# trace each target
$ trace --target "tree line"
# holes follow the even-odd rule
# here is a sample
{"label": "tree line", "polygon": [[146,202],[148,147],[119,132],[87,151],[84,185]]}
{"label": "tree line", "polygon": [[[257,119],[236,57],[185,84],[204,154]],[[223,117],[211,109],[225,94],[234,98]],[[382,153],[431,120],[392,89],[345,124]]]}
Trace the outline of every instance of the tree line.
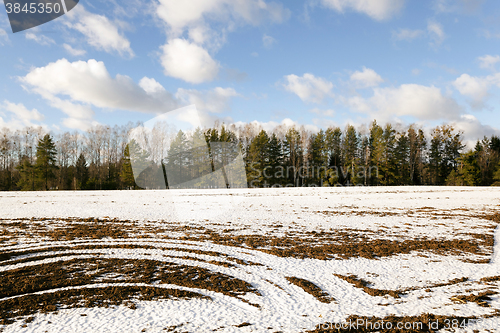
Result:
{"label": "tree line", "polygon": [[[85,132],[53,134],[44,132],[42,128],[28,127],[22,130],[12,131],[6,128],[0,130],[0,191],[24,190],[109,190],[151,188],[175,188],[180,184],[189,184],[193,187],[239,187],[355,186],[440,185],[454,185],[481,186],[500,185],[500,139],[495,136],[479,139],[473,149],[465,149],[463,134],[449,125],[438,126],[428,133],[414,125],[401,129],[389,123],[382,126],[374,121],[368,126],[355,127],[349,124],[344,128],[332,127],[316,132],[308,131],[304,127],[280,125],[267,132],[254,122],[239,126],[216,123],[214,127],[185,132],[163,123],[157,124],[148,137],[130,140],[130,135],[140,124],[130,124],[114,127],[97,125]],[[244,176],[239,178],[229,165],[241,153]]]}

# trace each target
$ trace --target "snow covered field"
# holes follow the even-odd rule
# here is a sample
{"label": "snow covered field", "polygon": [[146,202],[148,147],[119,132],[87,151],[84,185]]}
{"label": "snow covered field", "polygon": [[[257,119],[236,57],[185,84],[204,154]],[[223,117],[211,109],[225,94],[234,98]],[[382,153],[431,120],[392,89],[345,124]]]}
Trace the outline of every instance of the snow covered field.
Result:
{"label": "snow covered field", "polygon": [[357,322],[356,331],[378,331],[368,329],[367,317],[373,317],[371,325],[381,320],[411,325],[438,323],[441,331],[500,331],[500,233],[496,230],[500,219],[500,188],[441,187],[353,187],[349,188],[317,188],[88,192],[0,192],[0,331],[12,332],[274,332],[339,331],[335,325]]}

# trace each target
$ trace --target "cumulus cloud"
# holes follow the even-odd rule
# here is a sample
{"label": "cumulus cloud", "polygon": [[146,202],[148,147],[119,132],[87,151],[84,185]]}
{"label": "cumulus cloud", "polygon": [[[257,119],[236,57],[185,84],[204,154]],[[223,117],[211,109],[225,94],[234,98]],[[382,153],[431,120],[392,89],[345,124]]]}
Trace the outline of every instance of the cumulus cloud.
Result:
{"label": "cumulus cloud", "polygon": [[498,55],[494,56],[490,55],[486,55],[478,58],[480,65],[479,63],[480,68],[487,69],[489,69],[493,71],[497,71],[495,67],[498,62],[500,62],[500,56]]}
{"label": "cumulus cloud", "polygon": [[467,96],[471,98],[477,102],[482,102],[486,97],[491,84],[486,78],[473,77],[467,74],[463,74],[453,82],[454,87],[463,95]]}
{"label": "cumulus cloud", "polygon": [[455,129],[464,133],[464,142],[467,146],[467,148],[472,149],[477,141],[481,139],[485,136],[489,137],[493,135],[500,136],[500,129],[487,125],[482,124],[474,115],[466,114],[459,117],[461,118],[451,123]]}
{"label": "cumulus cloud", "polygon": [[[271,121],[267,122],[253,121],[249,123],[258,128],[264,129],[265,131],[270,132],[280,125],[286,128],[300,128],[303,126],[305,130],[313,132],[317,132],[321,129],[318,126],[309,124],[303,125],[289,118],[284,118],[281,122]],[[239,122],[232,123],[237,127],[244,127],[247,123],[239,121]]]}
{"label": "cumulus cloud", "polygon": [[79,5],[67,14],[68,20],[65,21],[66,26],[76,30],[83,34],[86,38],[86,42],[97,49],[110,53],[116,52],[122,55],[134,56],[134,53],[131,48],[129,40],[119,31],[119,24],[111,21],[105,16],[91,13],[87,11],[83,5]]}
{"label": "cumulus cloud", "polygon": [[35,41],[37,43],[41,45],[46,45],[55,44],[55,42],[53,39],[43,35],[37,34],[31,32],[27,32],[25,35],[26,39]]}
{"label": "cumulus cloud", "polygon": [[209,91],[201,91],[190,89],[178,89],[176,96],[183,104],[194,104],[199,111],[206,111],[214,113],[220,113],[229,109],[229,103],[232,97],[240,96],[234,89],[218,87]]}
{"label": "cumulus cloud", "polygon": [[[226,34],[240,25],[247,24],[257,25],[263,22],[282,22],[290,16],[290,11],[286,9],[280,4],[274,2],[261,0],[195,0],[189,1],[167,0],[160,0],[156,9],[156,14],[166,25],[168,37],[167,43],[161,47],[162,51],[161,61],[166,75],[175,77],[191,83],[200,83],[212,80],[217,74],[220,66],[208,52],[215,52],[226,42]],[[264,40],[265,44],[270,40]]]}
{"label": "cumulus cloud", "polygon": [[29,126],[41,126],[32,122],[39,122],[44,120],[44,116],[36,109],[28,110],[24,104],[20,103],[16,104],[11,102],[5,99],[1,105],[0,103],[0,110],[7,112],[11,115],[10,122],[5,122],[1,117],[0,119],[1,127],[8,127],[14,129],[18,129]]}
{"label": "cumulus cloud", "polygon": [[392,33],[393,39],[400,41],[404,40],[409,41],[413,40],[420,37],[424,35],[424,31],[420,30],[400,29],[397,31],[393,31]]}
{"label": "cumulus cloud", "polygon": [[387,120],[402,116],[409,116],[420,120],[457,119],[460,113],[461,108],[454,99],[443,95],[439,88],[432,86],[431,87],[414,84],[404,84],[395,88],[374,88],[374,95],[367,99],[357,96],[346,99],[346,103],[354,109],[371,115],[378,119],[383,119]]}
{"label": "cumulus cloud", "polygon": [[213,80],[218,74],[220,66],[210,55],[205,49],[197,45],[186,40],[177,38],[170,41],[165,45],[162,48],[163,53],[161,57],[161,62],[164,69],[165,75],[184,80],[184,81],[197,84],[200,83]]}
{"label": "cumulus cloud", "polygon": [[498,85],[500,88],[500,73],[496,74],[483,77],[474,77],[467,74],[463,74],[453,82],[453,86],[463,95],[470,98],[472,107],[478,109],[484,108],[484,103],[487,98],[489,94],[489,89],[494,85]]}
{"label": "cumulus cloud", "polygon": [[185,29],[191,29],[206,25],[206,20],[210,19],[224,23],[229,28],[239,23],[246,23],[257,25],[264,21],[281,22],[287,19],[290,15],[290,11],[284,8],[281,4],[274,2],[267,2],[263,0],[195,0],[189,1],[167,0],[159,0],[159,4],[156,10],[157,15],[168,25],[171,35],[175,38],[181,36]]}
{"label": "cumulus cloud", "polygon": [[368,69],[370,68],[363,67],[363,70],[354,72],[350,77],[350,79],[357,87],[364,88],[372,87],[377,86],[384,81],[380,75],[376,73],[373,69]]}
{"label": "cumulus cloud", "polygon": [[153,78],[144,77],[137,84],[128,76],[118,74],[113,78],[109,73],[103,63],[95,60],[70,62],[64,58],[44,67],[34,68],[26,76],[19,78],[26,90],[39,94],[53,107],[63,111],[68,117],[63,122],[66,127],[85,129],[95,124],[94,117],[94,108],[113,110],[123,110],[157,114],[174,110],[184,105],[195,104],[199,110],[207,113],[216,113],[229,109],[230,99],[239,95],[234,89],[219,87],[209,91],[178,89],[174,97],[172,93],[168,92],[160,83]]}
{"label": "cumulus cloud", "polygon": [[440,46],[446,37],[446,35],[443,29],[442,25],[437,22],[431,20],[428,22],[427,29],[428,33],[432,41],[431,45],[436,46]]}
{"label": "cumulus cloud", "polygon": [[[61,110],[73,119],[90,121],[94,114],[92,107],[108,109],[117,109],[153,113],[165,112],[176,108],[178,104],[169,92],[163,91],[146,90],[136,83],[128,76],[118,75],[114,78],[110,76],[103,62],[99,62],[95,60],[71,62],[65,59],[61,59],[44,67],[32,69],[25,77],[19,78],[26,88],[42,96],[53,106]],[[146,87],[145,79],[142,80],[142,86]]]}
{"label": "cumulus cloud", "polygon": [[74,56],[81,56],[86,54],[86,51],[81,49],[76,49],[69,45],[65,43],[64,45],[63,43],[63,48],[69,53]]}
{"label": "cumulus cloud", "polygon": [[271,48],[272,46],[276,41],[273,37],[266,34],[265,33],[262,39],[263,43],[263,45],[267,48]]}
{"label": "cumulus cloud", "polygon": [[351,10],[365,14],[376,20],[385,20],[390,18],[400,12],[406,0],[321,0],[322,5],[342,13],[347,10]]}
{"label": "cumulus cloud", "polygon": [[333,96],[331,91],[333,88],[333,84],[330,82],[322,78],[316,77],[311,74],[307,73],[300,77],[294,74],[285,76],[285,82],[283,85],[286,90],[295,94],[302,100],[307,102],[320,103],[325,97],[329,96]]}
{"label": "cumulus cloud", "polygon": [[309,112],[323,116],[329,117],[333,117],[336,113],[334,110],[330,109],[325,110],[317,108],[315,108],[310,110],[309,111]]}
{"label": "cumulus cloud", "polygon": [[4,45],[3,42],[8,42],[9,40],[7,33],[4,29],[0,28],[0,45]]}

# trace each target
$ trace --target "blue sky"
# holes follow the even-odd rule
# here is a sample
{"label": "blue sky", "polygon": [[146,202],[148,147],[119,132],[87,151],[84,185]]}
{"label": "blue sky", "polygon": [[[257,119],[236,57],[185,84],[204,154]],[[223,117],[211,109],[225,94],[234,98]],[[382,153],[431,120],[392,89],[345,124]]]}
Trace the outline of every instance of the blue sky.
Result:
{"label": "blue sky", "polygon": [[426,128],[442,124],[452,124],[464,133],[468,141],[500,133],[500,5],[494,0],[300,0],[281,1],[259,0],[123,0],[119,1],[81,0],[78,6],[66,15],[36,28],[12,34],[4,5],[0,10],[0,125],[15,129],[28,125],[42,126],[51,131],[84,130],[95,124],[121,125],[128,122],[146,121],[161,113],[195,103],[207,127],[216,119],[230,123],[258,121],[266,130],[280,123],[304,125],[311,130],[333,126],[369,124],[374,118],[380,123],[418,124]]}

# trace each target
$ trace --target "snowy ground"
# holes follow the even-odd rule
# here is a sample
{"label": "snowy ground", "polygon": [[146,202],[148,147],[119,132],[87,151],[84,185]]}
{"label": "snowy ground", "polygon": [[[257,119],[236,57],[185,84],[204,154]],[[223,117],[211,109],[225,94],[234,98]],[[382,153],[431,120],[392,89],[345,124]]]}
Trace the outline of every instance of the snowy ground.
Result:
{"label": "snowy ground", "polygon": [[[431,314],[443,322],[456,318],[467,318],[469,325],[465,328],[461,319],[462,331],[500,331],[500,234],[497,230],[500,210],[500,188],[432,187],[354,187],[348,188],[319,188],[90,192],[0,192],[0,313],[9,321],[0,326],[4,332],[280,332],[302,332],[346,321],[349,316],[385,318],[392,315],[410,321],[409,317]],[[166,293],[191,292],[191,296],[163,298],[149,300],[134,296],[107,307],[68,304],[69,294],[75,295],[86,289],[95,294],[109,286],[121,289],[134,286],[151,287]],[[56,303],[57,311],[38,311],[42,297]],[[52,272],[62,272],[64,279],[52,276]],[[481,299],[472,297],[486,292],[490,293]],[[189,272],[190,280],[178,277]],[[25,312],[11,313],[14,308]]]}

